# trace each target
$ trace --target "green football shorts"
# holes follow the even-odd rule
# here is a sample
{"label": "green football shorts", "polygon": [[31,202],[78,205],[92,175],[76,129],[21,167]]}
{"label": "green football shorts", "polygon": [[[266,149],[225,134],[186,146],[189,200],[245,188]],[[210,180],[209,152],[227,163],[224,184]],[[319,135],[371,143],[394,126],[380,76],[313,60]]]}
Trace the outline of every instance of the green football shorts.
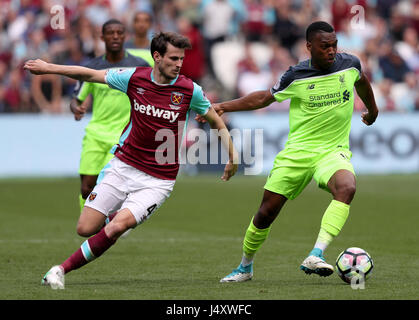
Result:
{"label": "green football shorts", "polygon": [[92,137],[90,135],[86,134],[83,139],[82,144],[82,148],[80,160],[79,175],[98,175],[103,168],[114,156],[110,151],[114,144],[96,140]]}
{"label": "green football shorts", "polygon": [[264,188],[275,193],[281,194],[289,199],[294,199],[300,194],[313,178],[314,178],[320,188],[330,191],[326,185],[336,171],[343,169],[350,171],[355,175],[353,167],[350,161],[352,155],[351,150],[339,148],[333,151],[323,153],[286,149],[278,153],[274,161],[274,166],[270,173]]}

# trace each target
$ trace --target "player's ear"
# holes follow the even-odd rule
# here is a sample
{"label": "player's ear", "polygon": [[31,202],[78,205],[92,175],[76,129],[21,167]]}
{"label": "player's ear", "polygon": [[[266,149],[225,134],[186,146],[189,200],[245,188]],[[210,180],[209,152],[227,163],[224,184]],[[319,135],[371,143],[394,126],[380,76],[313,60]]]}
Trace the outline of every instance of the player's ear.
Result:
{"label": "player's ear", "polygon": [[158,51],[154,51],[153,54],[153,58],[156,63],[159,63],[162,58],[162,57]]}
{"label": "player's ear", "polygon": [[309,52],[311,52],[312,46],[311,42],[307,41],[306,44],[306,46]]}

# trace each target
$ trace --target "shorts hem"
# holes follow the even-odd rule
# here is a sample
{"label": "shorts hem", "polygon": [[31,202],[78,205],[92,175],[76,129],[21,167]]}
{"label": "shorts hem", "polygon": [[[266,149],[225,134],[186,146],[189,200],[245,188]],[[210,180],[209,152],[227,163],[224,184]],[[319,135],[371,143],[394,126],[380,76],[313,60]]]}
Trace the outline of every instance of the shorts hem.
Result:
{"label": "shorts hem", "polygon": [[108,217],[108,215],[103,212],[98,208],[94,206],[87,204],[87,202],[83,205],[86,207],[92,208],[93,209],[99,212],[105,216],[106,217]]}
{"label": "shorts hem", "polygon": [[99,175],[101,170],[97,173],[88,172],[84,171],[80,171],[78,172],[80,176],[81,175],[86,175],[93,176],[97,176]]}
{"label": "shorts hem", "polygon": [[330,192],[330,191],[327,185],[329,182],[331,178],[337,171],[341,170],[345,170],[351,172],[356,178],[356,175],[354,171],[349,168],[345,168],[341,167],[339,168],[335,168],[337,169],[332,172],[331,170],[327,177],[327,179],[323,179],[327,182],[324,184],[320,182],[317,182],[317,186],[322,189],[327,191]]}
{"label": "shorts hem", "polygon": [[278,189],[268,186],[265,185],[264,188],[266,190],[283,196],[290,200],[291,200],[295,199],[296,198],[291,195],[284,192],[282,192]]}

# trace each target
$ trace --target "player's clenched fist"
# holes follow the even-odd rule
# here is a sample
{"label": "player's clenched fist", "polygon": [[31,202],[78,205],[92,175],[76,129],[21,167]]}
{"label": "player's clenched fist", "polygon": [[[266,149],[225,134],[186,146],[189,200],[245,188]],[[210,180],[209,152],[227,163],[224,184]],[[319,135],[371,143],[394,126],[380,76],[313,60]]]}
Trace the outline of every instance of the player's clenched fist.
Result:
{"label": "player's clenched fist", "polygon": [[363,123],[364,122],[367,126],[372,125],[375,121],[378,115],[378,110],[375,112],[365,112],[361,115]]}
{"label": "player's clenched fist", "polygon": [[238,168],[238,164],[234,163],[233,163],[230,161],[229,160],[225,167],[223,176],[220,178],[224,181],[227,181],[237,172]]}
{"label": "player's clenched fist", "polygon": [[40,59],[35,59],[37,60],[29,60],[25,63],[24,68],[25,70],[29,70],[32,73],[37,75],[44,74],[48,72],[48,63]]}
{"label": "player's clenched fist", "polygon": [[212,105],[212,106],[219,116],[221,116],[224,112],[225,111],[221,108],[220,103],[215,103],[213,104]]}

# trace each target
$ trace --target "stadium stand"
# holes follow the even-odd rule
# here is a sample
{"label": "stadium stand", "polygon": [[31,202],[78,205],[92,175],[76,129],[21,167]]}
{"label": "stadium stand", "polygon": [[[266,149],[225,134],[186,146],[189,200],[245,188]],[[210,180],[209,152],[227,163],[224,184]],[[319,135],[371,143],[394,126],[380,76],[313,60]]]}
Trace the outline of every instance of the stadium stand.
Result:
{"label": "stadium stand", "polygon": [[[172,0],[164,1],[142,0],[82,0],[56,1],[64,5],[62,24],[57,27],[50,22],[61,12],[50,10],[56,2],[43,0],[0,0],[0,113],[67,113],[74,81],[45,77],[34,83],[31,74],[23,72],[21,66],[26,59],[40,58],[59,63],[83,65],[88,60],[104,52],[103,43],[100,39],[101,25],[111,17],[123,21],[132,37],[132,15],[137,11],[147,11],[154,16],[154,24],[150,34],[160,30],[168,30],[182,32],[192,37],[196,50],[184,59],[187,64],[189,59],[197,68],[185,68],[185,72],[202,85],[212,99],[219,100],[234,98],[248,92],[256,83],[271,86],[289,66],[307,57],[305,50],[304,29],[313,20],[325,20],[331,22],[336,29],[340,50],[354,53],[360,57],[364,71],[372,81],[381,111],[410,113],[419,110],[419,0],[413,0],[229,0]],[[287,104],[269,108],[264,112],[280,112],[287,109]],[[362,108],[358,100],[354,109],[359,112]],[[214,14],[218,19],[218,24],[214,22]],[[251,67],[251,60],[256,63]]]}

